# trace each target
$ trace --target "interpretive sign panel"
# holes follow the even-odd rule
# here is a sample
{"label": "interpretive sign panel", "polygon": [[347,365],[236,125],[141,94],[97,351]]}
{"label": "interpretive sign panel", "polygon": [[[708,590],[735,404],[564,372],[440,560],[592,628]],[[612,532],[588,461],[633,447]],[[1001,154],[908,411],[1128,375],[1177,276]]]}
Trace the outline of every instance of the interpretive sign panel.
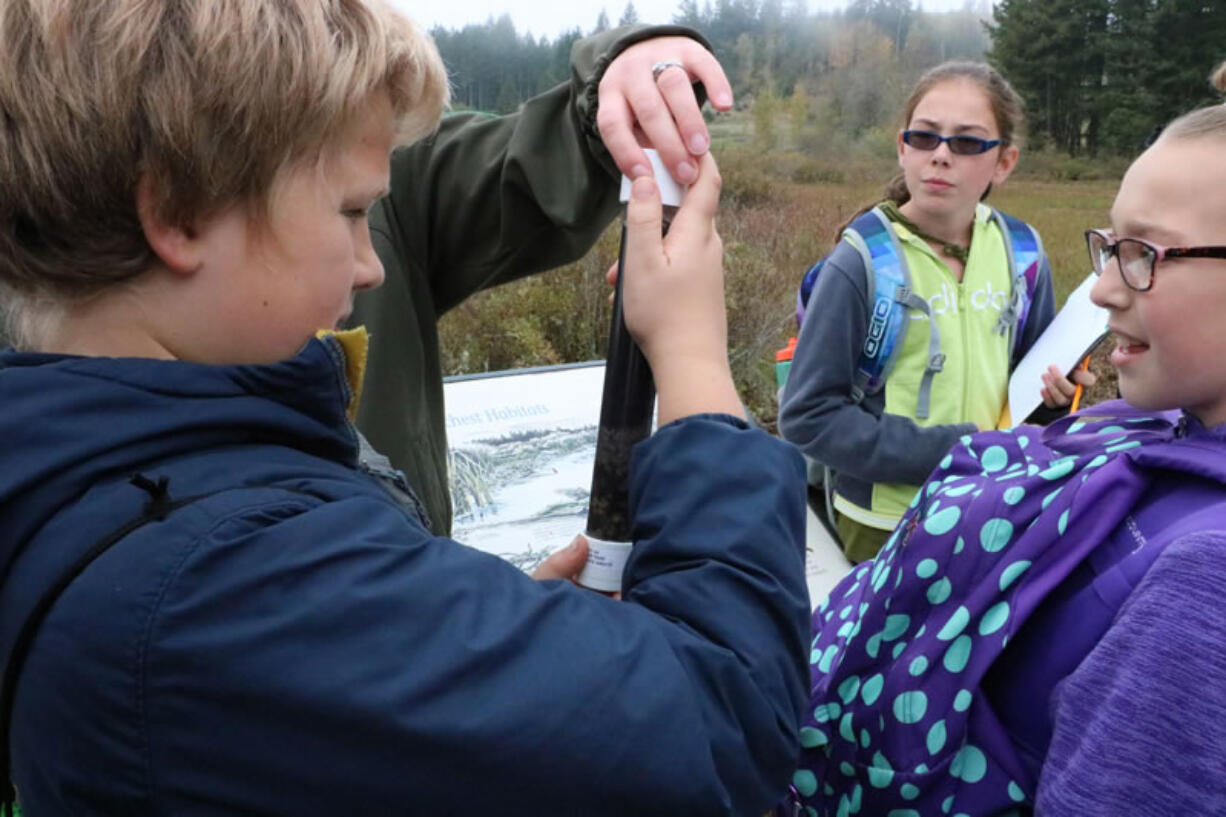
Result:
{"label": "interpretive sign panel", "polygon": [[[449,378],[445,383],[451,488],[454,511],[453,537],[458,541],[499,556],[530,572],[549,554],[569,543],[585,527],[604,375],[603,361],[589,363]],[[810,510],[807,522],[808,554],[806,569],[811,599],[815,606],[850,568],[838,547]]]}
{"label": "interpretive sign panel", "polygon": [[592,363],[530,369],[448,379],[445,384],[451,489],[454,511],[453,535],[456,540],[502,557],[530,572],[548,554],[570,542],[585,526],[604,375],[603,360]]}

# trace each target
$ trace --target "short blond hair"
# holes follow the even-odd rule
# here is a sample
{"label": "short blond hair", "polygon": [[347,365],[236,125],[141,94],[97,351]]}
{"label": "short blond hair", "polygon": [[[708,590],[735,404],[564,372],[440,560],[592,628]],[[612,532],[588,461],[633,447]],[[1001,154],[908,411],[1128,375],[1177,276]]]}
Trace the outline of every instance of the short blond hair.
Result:
{"label": "short blond hair", "polygon": [[0,11],[0,179],[0,292],[10,315],[88,297],[149,270],[154,260],[137,216],[136,191],[141,178],[149,180],[158,216],[182,227],[237,203],[265,208],[278,175],[289,165],[319,159],[360,111],[380,92],[390,98],[401,144],[433,130],[449,95],[445,72],[433,41],[380,0],[4,0]]}
{"label": "short blond hair", "polygon": [[1219,65],[1211,75],[1210,80],[1213,87],[1220,92],[1226,93],[1226,60]]}
{"label": "short blond hair", "polygon": [[1212,139],[1226,142],[1226,105],[1219,104],[1194,110],[1179,117],[1165,127],[1159,140],[1179,140]]}

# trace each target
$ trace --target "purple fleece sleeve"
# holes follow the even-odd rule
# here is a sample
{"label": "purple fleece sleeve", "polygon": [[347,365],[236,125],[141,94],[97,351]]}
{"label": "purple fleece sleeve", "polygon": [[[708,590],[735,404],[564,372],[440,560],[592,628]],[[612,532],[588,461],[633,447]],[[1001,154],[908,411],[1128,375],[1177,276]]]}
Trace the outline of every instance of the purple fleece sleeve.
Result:
{"label": "purple fleece sleeve", "polygon": [[1193,815],[1226,814],[1226,530],[1195,534],[1173,542],[1156,561],[1100,643],[1058,689],[1054,702],[1055,730],[1039,783],[1037,813],[1045,815]]}

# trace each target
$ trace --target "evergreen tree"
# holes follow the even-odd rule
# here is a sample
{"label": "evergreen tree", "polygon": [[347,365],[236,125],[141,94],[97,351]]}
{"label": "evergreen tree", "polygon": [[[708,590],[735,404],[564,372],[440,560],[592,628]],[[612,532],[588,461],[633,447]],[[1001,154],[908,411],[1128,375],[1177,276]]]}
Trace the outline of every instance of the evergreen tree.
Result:
{"label": "evergreen tree", "polygon": [[789,124],[790,135],[793,143],[799,143],[807,127],[810,110],[810,99],[803,84],[798,83],[794,86],[791,96],[787,99],[786,108]]}
{"label": "evergreen tree", "polygon": [[[709,22],[709,17],[700,11],[697,0],[681,0],[673,19],[674,23],[692,28],[701,31],[706,29]],[[708,5],[707,12],[711,10]]]}
{"label": "evergreen tree", "polygon": [[1104,71],[1095,101],[1102,120],[1102,146],[1110,151],[1124,154],[1137,152],[1157,123],[1160,115],[1156,109],[1154,94],[1147,86],[1148,80],[1154,74],[1156,56],[1150,48],[1153,39],[1149,0],[1114,0],[1106,29],[1097,47],[1103,51]]}
{"label": "evergreen tree", "polygon": [[1226,0],[1001,0],[994,10],[992,61],[1025,96],[1030,114],[1032,137],[1040,144],[1048,142],[1070,153],[1108,151],[1133,154],[1162,124],[1185,110],[1215,101],[1204,78],[1226,49]]}
{"label": "evergreen tree", "polygon": [[751,108],[754,130],[754,144],[759,150],[767,151],[774,147],[777,137],[776,119],[780,111],[781,102],[772,89],[768,86],[760,93],[755,98]]}
{"label": "evergreen tree", "polygon": [[1152,7],[1149,45],[1151,73],[1146,77],[1145,85],[1152,97],[1156,124],[1162,124],[1192,108],[1220,101],[1207,82],[1208,75],[1226,56],[1226,0],[1158,0]]}
{"label": "evergreen tree", "polygon": [[892,40],[896,55],[902,52],[912,21],[912,10],[909,0],[853,0],[847,11],[847,19],[851,21],[868,20],[874,24],[878,30]]}
{"label": "evergreen tree", "polygon": [[1001,0],[994,9],[993,44],[990,61],[1006,76],[1025,99],[1030,116],[1030,132],[1038,144],[1049,142],[1073,155],[1096,147],[1098,139],[1098,112],[1092,99],[1101,87],[1104,65],[1101,43],[1107,20],[1107,0]]}

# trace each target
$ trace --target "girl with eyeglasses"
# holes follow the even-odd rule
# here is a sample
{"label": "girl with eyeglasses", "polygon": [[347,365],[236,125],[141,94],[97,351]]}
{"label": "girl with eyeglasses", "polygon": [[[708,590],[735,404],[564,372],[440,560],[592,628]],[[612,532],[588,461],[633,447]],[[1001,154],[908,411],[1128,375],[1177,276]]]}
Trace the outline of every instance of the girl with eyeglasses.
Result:
{"label": "girl with eyeglasses", "polygon": [[814,615],[811,649],[811,701],[799,733],[804,750],[794,784],[813,814],[889,814],[1202,815],[1226,813],[1226,362],[1226,106],[1216,104],[1176,119],[1126,172],[1111,211],[1111,227],[1088,233],[1096,303],[1108,310],[1122,400],[1099,404],[1041,429],[1029,426],[965,437],[937,467],[881,554],[846,577]]}
{"label": "girl with eyeglasses", "polygon": [[[823,263],[811,296],[781,403],[779,425],[782,435],[836,475],[826,482],[840,537],[850,561],[859,562],[876,554],[907,507],[919,485],[961,435],[996,427],[1005,405],[1010,372],[1054,316],[1051,271],[1035,230],[1028,237],[1037,249],[1018,294],[1022,301],[1013,304],[1016,275],[1011,272],[1010,249],[1002,224],[982,200],[1011,174],[1018,160],[1024,108],[1020,97],[1001,75],[982,63],[955,62],[939,65],[920,78],[905,107],[896,147],[902,173],[888,186],[886,200],[869,209],[886,223],[892,245],[909,271],[914,298],[907,306],[907,328],[881,378],[866,381],[861,362],[866,343],[878,342],[870,334],[870,308],[875,309],[874,276],[862,243],[841,228],[841,240]],[[1053,365],[1036,386],[1050,409],[1069,405],[1075,386]]]}

